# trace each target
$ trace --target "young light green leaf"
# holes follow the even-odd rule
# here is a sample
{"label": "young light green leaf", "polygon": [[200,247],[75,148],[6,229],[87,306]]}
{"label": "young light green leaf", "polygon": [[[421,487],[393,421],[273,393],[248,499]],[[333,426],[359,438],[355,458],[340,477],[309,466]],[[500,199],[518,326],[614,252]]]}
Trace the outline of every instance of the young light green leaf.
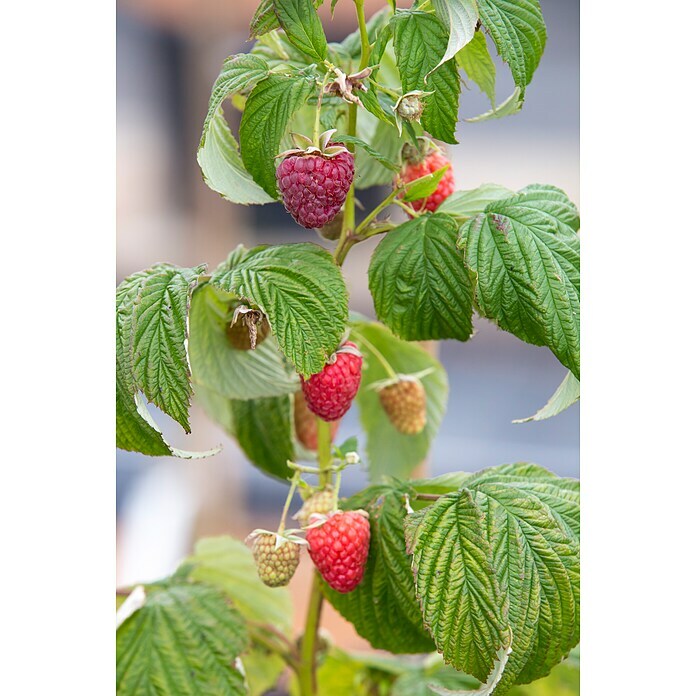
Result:
{"label": "young light green leaf", "polygon": [[[358,121],[358,136],[373,147],[378,147],[381,154],[392,162],[399,162],[402,141],[392,121],[380,121],[361,111]],[[355,158],[355,189],[365,189],[372,186],[385,185],[391,185],[395,177],[394,169],[385,167],[363,150],[358,148]]]}
{"label": "young light green leaf", "polygon": [[396,335],[406,340],[436,340],[450,338],[467,341],[473,333],[473,284],[471,276],[456,248],[457,224],[450,216],[437,213],[423,215],[399,226],[383,238],[373,254],[368,271],[369,287],[373,297],[376,314]]}
{"label": "young light green leaf", "polygon": [[116,692],[118,696],[161,693],[194,695],[212,693],[230,696],[242,696],[247,693],[243,674],[235,667],[235,661],[248,645],[248,636],[242,617],[228,602],[220,591],[206,586],[173,579],[165,584],[146,587],[145,605],[132,615],[118,628],[116,639],[117,664],[116,671]]}
{"label": "young light green leaf", "polygon": [[471,40],[457,54],[456,59],[459,66],[465,71],[467,75],[480,89],[488,98],[494,109],[496,105],[496,67],[489,52],[485,35],[482,31],[477,31]]}
{"label": "young light green leaf", "polygon": [[[360,420],[367,437],[368,468],[370,480],[378,481],[386,475],[405,479],[418,464],[424,460],[431,444],[439,429],[446,407],[448,392],[447,374],[439,361],[418,345],[401,340],[393,336],[389,330],[377,323],[357,321],[351,324],[351,338],[359,347],[364,357],[361,385],[356,398],[360,412]],[[433,372],[421,380],[426,393],[427,420],[425,428],[419,435],[406,435],[398,432],[390,422],[381,405],[377,392],[370,385],[389,376],[379,357],[383,358],[396,373],[411,374],[432,368]]]}
{"label": "young light green leaf", "polygon": [[231,321],[233,303],[230,296],[207,283],[195,292],[191,303],[190,320],[189,353],[194,384],[203,386],[231,399],[250,399],[279,396],[296,392],[299,387],[299,380],[290,366],[285,363],[274,338],[270,336],[260,343],[255,350],[240,350],[232,346],[227,335],[227,328]]}
{"label": "young light green leaf", "polygon": [[380,163],[384,167],[393,171],[398,171],[400,167],[394,163],[392,159],[382,154],[361,139],[350,135],[337,135],[332,137],[332,141],[339,142],[345,144],[351,144],[358,147]]}
{"label": "young light green leaf", "polygon": [[443,496],[430,506],[407,517],[404,524],[407,552],[413,555],[412,564],[416,587],[416,594],[421,604],[425,625],[446,662],[484,682],[496,660],[498,649],[509,644],[509,633],[505,614],[505,597],[498,584],[494,568],[493,551],[486,534],[486,521],[470,491],[464,489],[459,493]]}
{"label": "young light green leaf", "polygon": [[285,635],[290,635],[292,624],[292,605],[289,591],[285,588],[269,588],[259,580],[251,550],[243,543],[228,536],[220,536],[202,539],[196,543],[193,554],[184,561],[184,565],[193,565],[189,578],[221,590],[230,598],[243,617],[251,622],[269,625],[281,630]]}
{"label": "young light green leaf", "polygon": [[424,97],[424,109],[421,121],[423,128],[436,138],[448,143],[456,144],[455,129],[457,121],[460,83],[456,62],[452,59],[437,67],[440,59],[447,51],[448,35],[446,28],[435,15],[415,10],[398,11],[392,21],[395,54],[401,78],[403,93],[418,90],[430,91],[434,93]]}
{"label": "young light green leaf", "polygon": [[524,423],[532,421],[538,421],[547,419],[557,415],[568,408],[579,400],[580,396],[580,383],[571,372],[569,372],[544,407],[540,409],[532,416],[525,418],[511,421],[514,423]]}
{"label": "young light green leaf", "polygon": [[438,213],[445,213],[456,218],[462,222],[484,211],[487,206],[492,202],[514,196],[515,192],[503,186],[491,183],[483,184],[476,189],[453,192],[438,208]]}
{"label": "young light green leaf", "polygon": [[409,489],[406,485],[393,486],[373,486],[352,497],[342,505],[342,509],[364,509],[370,514],[371,540],[369,553],[363,581],[353,592],[346,594],[338,593],[324,584],[323,591],[333,605],[374,648],[386,650],[395,653],[420,653],[434,650],[434,645],[424,628],[419,605],[416,599],[414,582],[404,540],[403,521],[406,514]]}
{"label": "young light green leaf", "polygon": [[436,14],[444,25],[449,28],[449,37],[446,51],[437,67],[454,57],[459,51],[471,41],[475,33],[478,20],[478,10],[476,0],[431,0]]}
{"label": "young light green leaf", "polygon": [[275,158],[279,151],[280,142],[291,118],[316,90],[315,80],[306,76],[273,74],[258,83],[248,98],[240,124],[241,153],[244,164],[255,180],[271,197],[277,198],[278,194],[275,176],[276,164]]}
{"label": "young light green leaf", "polygon": [[312,58],[320,62],[326,59],[328,47],[323,28],[312,0],[274,0],[274,7],[276,15],[281,26],[285,31],[289,40],[300,50]]}
{"label": "young light green leaf", "polygon": [[280,349],[292,362],[300,374],[306,377],[320,371],[337,348],[345,330],[348,315],[346,286],[340,270],[329,253],[315,244],[299,243],[253,250],[237,265],[230,269],[220,268],[211,276],[211,284],[257,306],[266,314]]}
{"label": "young light green leaf", "polygon": [[287,460],[295,460],[295,451],[291,410],[291,396],[285,396],[265,399],[245,400],[230,400],[231,415],[234,425],[234,432],[239,445],[251,462],[262,471],[272,476],[285,480],[292,476],[292,472],[287,466]]}
{"label": "young light green leaf", "polygon": [[465,263],[477,274],[475,290],[479,312],[522,340],[532,344],[548,346],[556,356],[575,376],[579,378],[580,354],[580,252],[578,235],[579,221],[577,210],[564,193],[555,187],[535,185],[527,187],[515,196],[488,204],[484,212],[466,222],[460,230],[458,245],[464,252]]}
{"label": "young light green leaf", "polygon": [[546,40],[546,29],[539,0],[478,0],[481,22],[491,35],[502,59],[509,64],[515,84],[519,87],[523,97],[526,86],[530,83],[544,51]]}
{"label": "young light green leaf", "polygon": [[413,180],[403,185],[405,192],[403,200],[409,202],[426,198],[435,192],[440,181],[444,175],[451,167],[451,165],[446,165],[436,171]]}
{"label": "young light green leaf", "polygon": [[190,379],[190,372],[186,348],[188,312],[191,294],[199,276],[205,269],[205,265],[191,268],[168,267],[146,278],[141,285],[134,303],[130,338],[134,380],[147,398],[182,425],[186,432],[190,433],[188,413],[192,391]]}
{"label": "young light green leaf", "polygon": [[476,123],[501,118],[519,113],[523,105],[523,94],[519,87],[516,87],[512,94],[506,100],[496,107],[475,117],[464,119],[467,123]]}

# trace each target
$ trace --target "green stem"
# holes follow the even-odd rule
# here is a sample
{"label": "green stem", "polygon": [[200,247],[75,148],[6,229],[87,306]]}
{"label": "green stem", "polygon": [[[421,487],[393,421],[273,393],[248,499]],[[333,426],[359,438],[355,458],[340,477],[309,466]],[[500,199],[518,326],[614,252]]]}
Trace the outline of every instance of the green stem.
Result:
{"label": "green stem", "polygon": [[393,379],[397,377],[396,373],[381,352],[369,341],[361,333],[359,341],[368,348],[382,365],[387,373],[388,377]]}
{"label": "green stem", "polygon": [[288,511],[293,497],[298,484],[300,473],[296,471],[296,472],[293,476],[290,489],[286,499],[278,529],[278,534],[282,534],[285,530],[285,525]]}
{"label": "green stem", "polygon": [[305,625],[305,630],[300,649],[300,664],[297,672],[300,691],[300,696],[316,696],[316,656],[317,638],[323,600],[319,573],[315,571]]}
{"label": "green stem", "polygon": [[332,462],[331,449],[331,427],[329,423],[317,417],[317,428],[318,448],[317,452],[319,468],[319,486],[323,488],[330,483]]}
{"label": "green stem", "polygon": [[391,205],[397,195],[401,192],[400,189],[395,189],[361,222],[355,232],[356,236],[361,235],[370,223],[375,219],[377,215],[390,205]]}

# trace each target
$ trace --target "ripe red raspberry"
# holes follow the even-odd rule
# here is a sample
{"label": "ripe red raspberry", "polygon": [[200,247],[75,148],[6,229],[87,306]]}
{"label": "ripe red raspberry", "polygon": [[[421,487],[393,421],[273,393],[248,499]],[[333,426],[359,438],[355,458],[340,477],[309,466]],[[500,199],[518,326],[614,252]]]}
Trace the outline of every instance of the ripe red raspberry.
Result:
{"label": "ripe red raspberry", "polygon": [[345,147],[328,141],[334,130],[325,133],[320,136],[320,146],[311,145],[305,149],[294,149],[281,154],[285,156],[276,169],[276,179],[285,207],[299,224],[306,228],[321,228],[328,224],[339,212],[346,198],[354,177],[354,157]]}
{"label": "ripe red raspberry", "polygon": [[438,150],[433,148],[427,149],[425,153],[419,153],[415,147],[405,144],[403,153],[404,163],[401,173],[401,182],[407,183],[432,173],[446,166],[449,167],[439,182],[436,190],[429,197],[410,202],[411,206],[418,212],[426,211],[435,212],[442,202],[454,192],[455,186],[453,171],[450,161]]}
{"label": "ripe red raspberry", "polygon": [[310,557],[329,586],[340,593],[348,593],[355,589],[362,580],[369,550],[370,536],[370,524],[364,511],[340,511],[333,514],[320,526],[308,529],[306,535]]}
{"label": "ripe red raspberry", "polygon": [[278,587],[287,585],[294,574],[300,559],[300,550],[298,544],[275,533],[267,532],[253,533],[254,540],[252,550],[259,577],[267,586]]}
{"label": "ripe red raspberry", "polygon": [[[296,437],[303,446],[309,450],[316,451],[318,447],[318,437],[316,416],[310,411],[302,391],[297,391],[294,397],[294,420]],[[331,423],[331,440],[333,441],[340,423],[340,419]]]}
{"label": "ripe red raspberry", "polygon": [[390,421],[399,432],[409,435],[414,435],[422,432],[426,424],[426,394],[421,382],[415,378],[403,376],[398,382],[384,387],[378,392],[381,404]]}
{"label": "ripe red raspberry", "polygon": [[348,411],[360,385],[362,362],[362,357],[354,343],[346,342],[334,355],[334,361],[326,364],[321,372],[311,376],[308,380],[301,378],[302,390],[310,411],[324,420],[329,422],[338,420]]}

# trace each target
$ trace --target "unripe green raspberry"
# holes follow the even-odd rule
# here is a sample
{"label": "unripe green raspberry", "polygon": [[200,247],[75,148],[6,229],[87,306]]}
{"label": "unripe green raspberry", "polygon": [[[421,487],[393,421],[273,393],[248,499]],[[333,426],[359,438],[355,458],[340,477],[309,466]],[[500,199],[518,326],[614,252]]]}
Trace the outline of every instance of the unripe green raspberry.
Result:
{"label": "unripe green raspberry", "polygon": [[[267,586],[278,587],[287,585],[294,574],[300,559],[300,549],[298,544],[272,533],[262,533],[255,537],[252,549],[259,577]],[[276,540],[281,540],[278,546]]]}
{"label": "unripe green raspberry", "polygon": [[313,514],[327,515],[333,510],[334,500],[334,489],[330,487],[313,494],[306,500],[301,508],[294,517],[299,522],[302,529],[312,523],[309,517]]}

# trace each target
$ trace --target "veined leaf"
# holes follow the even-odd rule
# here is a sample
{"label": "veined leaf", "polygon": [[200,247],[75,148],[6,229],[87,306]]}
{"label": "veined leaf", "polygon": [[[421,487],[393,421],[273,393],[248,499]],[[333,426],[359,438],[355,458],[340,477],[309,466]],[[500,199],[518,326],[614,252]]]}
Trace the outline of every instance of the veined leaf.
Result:
{"label": "veined leaf", "polygon": [[244,164],[255,180],[272,198],[277,198],[278,194],[275,176],[276,164],[275,158],[279,151],[280,141],[293,114],[303,105],[314,92],[316,88],[315,79],[304,76],[291,76],[272,74],[259,82],[251,93],[246,103],[240,126],[241,153]]}
{"label": "veined leaf", "polygon": [[441,57],[445,55],[448,43],[448,34],[446,28],[435,15],[420,11],[408,10],[397,12],[392,21],[394,46],[404,94],[416,90],[431,91],[435,93],[424,97],[424,109],[421,122],[424,128],[434,137],[448,143],[456,144],[455,129],[457,121],[460,84],[456,63],[453,58],[437,67]]}
{"label": "veined leaf", "polygon": [[424,340],[454,338],[465,342],[473,334],[473,282],[456,248],[457,226],[453,218],[439,213],[423,215],[399,226],[383,238],[373,254],[369,269],[369,285],[374,301],[376,314],[396,335],[406,340]]}
{"label": "veined leaf", "polygon": [[[439,361],[416,344],[406,342],[394,337],[389,330],[377,323],[363,322],[353,322],[351,326],[351,340],[355,341],[364,356],[362,380],[357,397],[361,423],[367,435],[367,452],[369,463],[369,476],[372,481],[378,481],[384,476],[406,478],[416,466],[425,459],[432,441],[438,432],[446,407],[448,392],[447,375]],[[421,380],[426,393],[427,422],[424,430],[419,435],[406,435],[398,432],[390,422],[380,403],[378,393],[370,385],[389,376],[375,351],[398,373],[410,374],[430,369],[434,370]]]}
{"label": "veined leaf", "polygon": [[[394,125],[393,118],[384,120],[377,120],[361,110],[358,119],[358,136],[372,146],[379,148],[379,152],[391,162],[398,162],[402,145],[402,141]],[[395,176],[393,168],[384,166],[360,148],[356,153],[355,164],[355,189],[363,189],[379,185],[391,185]],[[377,102],[377,108],[382,108]],[[362,95],[373,94],[369,92]]]}
{"label": "veined leaf", "polygon": [[453,57],[466,45],[471,41],[474,36],[478,19],[478,10],[476,0],[431,0],[436,14],[444,25],[449,28],[449,37],[446,51],[437,67]]}
{"label": "veined leaf", "polygon": [[539,0],[478,0],[481,22],[491,35],[502,59],[509,64],[515,84],[520,88],[522,96],[526,87],[531,81],[543,53],[546,41],[546,29]]}
{"label": "veined leaf", "polygon": [[281,26],[285,31],[290,41],[300,50],[314,59],[321,62],[327,57],[327,43],[323,28],[312,0],[274,0],[274,7],[276,15]]}
{"label": "veined leaf", "polygon": [[345,330],[348,316],[346,286],[340,270],[329,253],[315,244],[300,243],[252,250],[239,264],[230,269],[220,268],[212,275],[210,284],[258,306],[267,316],[275,337],[282,351],[293,363],[300,374],[306,377],[322,370],[328,359],[335,351]]}
{"label": "veined leaf", "polygon": [[499,588],[493,562],[493,551],[486,535],[486,523],[482,511],[475,503],[471,492],[464,489],[459,493],[446,495],[424,510],[409,515],[404,522],[407,551],[413,555],[413,568],[417,596],[421,604],[424,621],[445,661],[484,682],[496,660],[498,650],[510,642],[504,610],[505,597]]}
{"label": "veined leaf", "polygon": [[480,314],[493,320],[503,329],[532,344],[548,346],[561,362],[578,378],[580,367],[580,289],[579,220],[576,208],[562,191],[554,187],[535,185],[527,187],[515,196],[490,203],[483,212],[464,224],[461,229],[458,244],[463,251],[466,264],[477,273],[475,291]]}
{"label": "veined leaf", "polygon": [[166,584],[147,587],[145,604],[125,621],[117,630],[117,696],[139,696],[147,694],[175,694],[183,696],[197,696],[204,694],[239,696],[246,694],[244,678],[235,665],[235,661],[248,645],[248,638],[242,617],[226,600],[225,596],[217,590],[206,586],[173,579]]}
{"label": "veined leaf", "polygon": [[580,383],[571,372],[569,372],[544,407],[540,409],[532,416],[522,419],[514,420],[513,423],[523,423],[531,421],[538,421],[547,419],[557,415],[578,401],[580,397]]}
{"label": "veined leaf", "polygon": [[467,75],[480,89],[488,98],[494,109],[496,104],[496,68],[488,50],[485,34],[481,31],[476,31],[472,39],[458,52],[456,57],[458,65],[465,71]]}
{"label": "veined leaf", "polygon": [[505,187],[495,184],[483,184],[479,187],[471,190],[453,192],[438,208],[437,213],[445,213],[456,218],[462,222],[484,211],[489,203],[514,196],[515,192]]}
{"label": "veined leaf", "polygon": [[189,575],[191,579],[222,590],[233,602],[235,607],[246,620],[259,624],[265,624],[277,628],[289,636],[292,623],[292,606],[289,591],[285,588],[268,588],[258,577],[256,566],[250,548],[243,543],[228,536],[220,536],[202,539],[196,543],[193,554],[184,561],[184,565],[193,565]]}
{"label": "veined leaf", "polygon": [[293,393],[299,388],[299,380],[290,366],[286,364],[273,336],[269,336],[253,350],[240,350],[233,347],[228,339],[226,331],[231,319],[231,296],[208,284],[196,290],[192,299],[189,322],[190,326],[189,351],[194,384],[201,385],[231,399],[252,399],[278,396]]}
{"label": "veined leaf", "polygon": [[394,653],[420,653],[434,650],[434,644],[424,629],[419,605],[416,599],[414,582],[404,540],[403,524],[409,492],[408,486],[373,486],[352,497],[342,505],[343,509],[364,509],[370,514],[371,536],[370,550],[363,581],[352,593],[340,594],[323,584],[324,593],[338,611],[353,624],[359,634],[368,640],[374,648],[387,650]]}
{"label": "veined leaf", "polygon": [[413,180],[403,185],[405,192],[403,200],[409,202],[426,198],[435,192],[440,181],[451,165],[449,164],[431,173]]}
{"label": "veined leaf", "polygon": [[399,170],[399,166],[394,163],[392,159],[380,153],[367,143],[357,137],[346,135],[338,135],[333,137],[332,136],[332,141],[339,142],[345,144],[351,144],[360,148],[371,157],[378,161],[382,166],[395,172]]}
{"label": "veined leaf", "polygon": [[133,306],[131,333],[131,350],[133,357],[133,375],[136,383],[148,399],[181,424],[186,432],[190,433],[188,414],[192,392],[188,359],[186,350],[188,310],[191,294],[199,276],[205,269],[205,265],[191,268],[168,267],[146,278],[141,285]]}

